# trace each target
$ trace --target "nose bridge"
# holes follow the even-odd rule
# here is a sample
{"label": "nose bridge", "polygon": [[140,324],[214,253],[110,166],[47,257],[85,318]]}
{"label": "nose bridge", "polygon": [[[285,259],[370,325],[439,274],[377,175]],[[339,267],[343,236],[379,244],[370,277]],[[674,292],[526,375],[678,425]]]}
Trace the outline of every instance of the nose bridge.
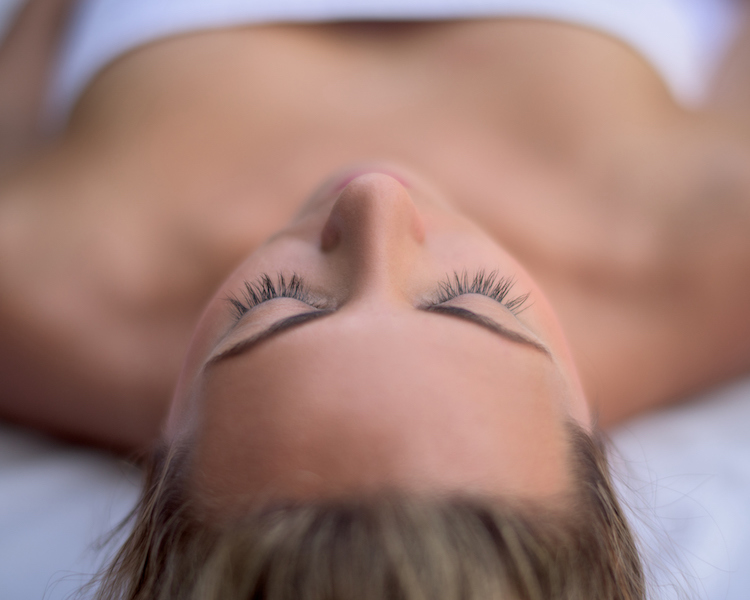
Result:
{"label": "nose bridge", "polygon": [[340,254],[349,268],[355,286],[359,289],[371,287],[383,290],[399,283],[411,264],[424,241],[424,223],[406,188],[392,177],[378,173],[371,173],[357,178],[347,185],[336,200],[322,234],[322,246],[324,251]]}

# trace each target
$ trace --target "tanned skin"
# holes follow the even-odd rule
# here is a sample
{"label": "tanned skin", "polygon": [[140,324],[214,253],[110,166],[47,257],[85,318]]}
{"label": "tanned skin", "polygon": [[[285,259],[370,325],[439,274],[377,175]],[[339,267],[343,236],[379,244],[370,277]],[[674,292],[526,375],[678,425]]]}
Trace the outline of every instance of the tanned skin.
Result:
{"label": "tanned skin", "polygon": [[[126,54],[99,74],[78,101],[66,126],[52,139],[41,140],[36,127],[51,43],[66,3],[59,2],[42,17],[21,21],[0,55],[0,91],[0,124],[15,133],[4,139],[0,205],[0,415],[72,439],[124,450],[145,449],[158,435],[188,340],[205,301],[236,264],[290,217],[301,201],[328,173],[346,164],[375,159],[403,164],[430,177],[457,206],[510,249],[546,291],[565,329],[588,397],[604,427],[748,371],[750,357],[750,147],[741,127],[743,100],[730,111],[689,111],[680,106],[648,63],[629,47],[604,35],[570,25],[521,20],[247,27],[168,38]],[[19,71],[30,75],[23,85],[7,85]],[[26,12],[40,11],[44,1],[31,3]],[[40,52],[21,51],[29,43]]]}

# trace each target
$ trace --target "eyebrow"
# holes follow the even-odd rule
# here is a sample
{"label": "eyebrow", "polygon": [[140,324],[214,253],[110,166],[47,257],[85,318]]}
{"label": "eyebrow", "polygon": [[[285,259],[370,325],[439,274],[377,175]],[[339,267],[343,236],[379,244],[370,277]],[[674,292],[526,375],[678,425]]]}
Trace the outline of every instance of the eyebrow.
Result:
{"label": "eyebrow", "polygon": [[423,311],[447,315],[460,318],[466,321],[472,322],[501,336],[510,341],[530,347],[550,358],[553,356],[547,346],[536,340],[512,329],[508,328],[492,319],[461,307],[449,305],[439,304],[437,305],[431,305],[421,308]]}
{"label": "eyebrow", "polygon": [[[259,344],[284,332],[307,323],[326,317],[336,312],[336,309],[321,309],[294,315],[275,322],[261,331],[238,342],[211,358],[206,364],[206,368],[232,357],[247,352]],[[418,308],[425,312],[436,313],[456,317],[480,326],[508,340],[531,348],[551,358],[551,352],[545,345],[521,333],[506,327],[492,319],[464,308],[448,305],[430,305]]]}

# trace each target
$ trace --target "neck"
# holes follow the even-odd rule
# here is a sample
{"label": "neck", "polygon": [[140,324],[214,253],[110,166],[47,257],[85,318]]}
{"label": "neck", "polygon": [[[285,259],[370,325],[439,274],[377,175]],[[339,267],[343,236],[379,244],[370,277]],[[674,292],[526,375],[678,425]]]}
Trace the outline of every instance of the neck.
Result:
{"label": "neck", "polygon": [[[590,290],[589,282],[617,280],[621,246],[611,243],[645,220],[631,211],[621,220],[600,199],[614,199],[617,209],[630,210],[632,197],[610,195],[605,186],[622,180],[622,163],[642,156],[641,131],[659,131],[678,112],[656,74],[634,53],[615,41],[585,30],[541,22],[491,21],[421,24],[362,32],[352,26],[272,27],[182,36],[133,52],[102,72],[84,95],[59,147],[4,186],[1,225],[17,232],[0,238],[4,256],[23,256],[25,264],[1,273],[4,289],[18,290],[17,298],[64,296],[71,290],[99,309],[64,315],[66,322],[91,330],[91,315],[100,314],[99,329],[130,336],[131,357],[117,359],[118,335],[108,335],[112,349],[90,344],[87,364],[116,365],[121,379],[146,379],[152,390],[141,397],[163,396],[175,380],[179,361],[203,303],[237,262],[283,224],[321,179],[347,163],[381,159],[402,163],[433,178],[448,197],[513,251],[546,288],[570,338],[576,359],[583,365],[594,352],[597,365],[583,376],[585,387],[639,397],[639,391],[620,384],[635,381],[630,363],[615,373],[624,356],[639,356],[643,365],[659,363],[643,346],[666,351],[646,336],[623,337],[611,323],[623,314],[622,297]],[[42,331],[60,315],[49,315],[50,323],[38,318],[33,330]],[[23,226],[11,226],[11,213],[22,216]],[[634,310],[633,328],[643,324]]]}

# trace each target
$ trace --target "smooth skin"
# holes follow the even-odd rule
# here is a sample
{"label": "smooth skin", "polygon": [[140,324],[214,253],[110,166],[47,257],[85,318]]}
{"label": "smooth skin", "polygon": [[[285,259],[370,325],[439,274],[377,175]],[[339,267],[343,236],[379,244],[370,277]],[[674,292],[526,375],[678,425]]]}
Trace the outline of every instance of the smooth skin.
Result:
{"label": "smooth skin", "polygon": [[[343,187],[327,185],[310,199],[297,217],[248,258],[223,285],[198,326],[172,407],[167,437],[191,444],[196,487],[223,510],[268,496],[325,496],[405,488],[430,493],[460,490],[466,493],[547,496],[563,493],[569,485],[567,423],[574,420],[589,430],[590,414],[564,336],[550,306],[527,273],[502,247],[412,176],[380,173],[370,166]],[[525,307],[517,314],[491,297],[472,292],[445,300],[435,297],[439,282],[454,272],[488,273],[493,270],[513,279],[513,294],[530,294]],[[238,319],[226,300],[241,291],[243,282],[277,271],[296,274],[308,281],[313,305],[299,299],[276,297],[253,307]],[[322,317],[293,326],[250,347],[242,345],[282,320],[317,313]],[[445,308],[458,308],[497,324],[495,331],[449,312]]]}
{"label": "smooth skin", "polygon": [[[727,119],[681,109],[649,65],[627,46],[598,33],[557,23],[517,20],[462,22],[249,27],[175,37],[133,51],[105,69],[89,86],[54,145],[7,172],[0,185],[0,405],[3,417],[75,439],[126,450],[149,448],[161,433],[179,377],[168,435],[195,441],[195,480],[217,500],[263,493],[317,494],[398,485],[546,495],[566,486],[564,423],[571,418],[589,427],[591,413],[604,427],[747,371],[750,366],[750,237],[750,151]],[[249,350],[207,365],[212,356],[277,319],[310,309],[291,299],[276,299],[249,312],[234,329],[226,297],[241,291],[244,280],[279,272],[301,274],[333,313],[275,335]],[[420,310],[449,273],[482,269],[517,278],[514,292],[531,294],[531,306],[515,316],[489,298],[468,296],[449,301],[539,341],[550,355],[452,315]],[[231,477],[239,460],[244,477]]]}

